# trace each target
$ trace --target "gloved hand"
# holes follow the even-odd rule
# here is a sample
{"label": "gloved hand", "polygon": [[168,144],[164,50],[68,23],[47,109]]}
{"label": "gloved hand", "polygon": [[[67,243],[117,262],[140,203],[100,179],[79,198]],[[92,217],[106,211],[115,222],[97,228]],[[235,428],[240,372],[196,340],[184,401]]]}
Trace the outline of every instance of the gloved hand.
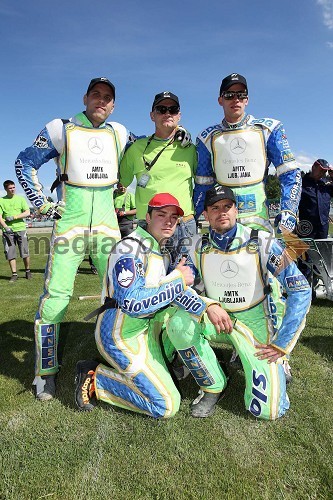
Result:
{"label": "gloved hand", "polygon": [[65,203],[61,201],[57,202],[58,203],[49,202],[44,205],[39,209],[39,213],[48,217],[52,220],[58,220],[62,218],[62,214],[65,208]]}
{"label": "gloved hand", "polygon": [[6,222],[10,222],[16,219],[15,218],[14,216],[7,216],[5,219]]}
{"label": "gloved hand", "polygon": [[10,227],[6,226],[7,227],[2,228],[3,232],[7,234],[14,234],[14,232]]}
{"label": "gloved hand", "polygon": [[291,212],[286,210],[282,210],[276,217],[274,222],[274,226],[277,227],[277,233],[281,235],[283,231],[286,232],[290,232],[290,233],[294,231],[296,224],[296,216],[295,214]]}
{"label": "gloved hand", "polygon": [[180,145],[184,148],[192,144],[191,138],[191,134],[183,127],[184,126],[178,125],[175,134],[175,140],[180,141]]}

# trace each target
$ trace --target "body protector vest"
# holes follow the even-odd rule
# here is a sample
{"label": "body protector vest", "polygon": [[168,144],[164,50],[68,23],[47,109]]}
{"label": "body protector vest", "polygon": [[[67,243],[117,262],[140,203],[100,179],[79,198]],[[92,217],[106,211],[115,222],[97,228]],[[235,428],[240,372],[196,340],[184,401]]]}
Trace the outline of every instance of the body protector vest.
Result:
{"label": "body protector vest", "polygon": [[120,146],[115,132],[111,126],[107,126],[104,128],[89,128],[69,122],[64,124],[66,136],[65,161],[58,162],[58,165],[64,165],[62,174],[60,180],[71,185],[85,187],[100,187],[113,185],[117,182],[118,176],[118,169],[120,153]]}
{"label": "body protector vest", "polygon": [[232,188],[237,199],[240,221],[244,217],[248,218],[256,214],[264,219],[268,218],[267,208],[265,203],[266,197],[264,184],[263,180],[267,169],[267,160],[264,135],[261,128],[251,127],[250,129],[242,130],[229,130],[217,133],[212,138],[212,152],[214,160],[213,163],[217,182]]}
{"label": "body protector vest", "polygon": [[201,254],[201,274],[208,298],[209,297],[220,302],[222,306],[226,311],[234,313],[247,310],[257,305],[263,301],[269,291],[264,278],[261,263],[258,241],[251,231],[251,236],[247,242],[230,251],[223,251],[209,244],[202,247]]}

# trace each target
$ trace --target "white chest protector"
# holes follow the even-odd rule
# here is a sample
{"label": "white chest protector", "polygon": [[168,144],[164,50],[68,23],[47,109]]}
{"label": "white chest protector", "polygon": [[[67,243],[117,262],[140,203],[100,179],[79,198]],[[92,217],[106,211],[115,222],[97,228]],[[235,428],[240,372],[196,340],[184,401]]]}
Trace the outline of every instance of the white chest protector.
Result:
{"label": "white chest protector", "polygon": [[238,187],[245,186],[262,182],[265,173],[267,156],[264,136],[261,129],[252,128],[247,130],[234,130],[219,132],[213,135],[211,144],[216,180],[220,184],[232,187]]}
{"label": "white chest protector", "polygon": [[206,291],[208,297],[219,301],[225,310],[232,312],[237,312],[246,310],[258,304],[264,300],[265,296],[265,284],[263,280],[259,256],[257,250],[249,250],[248,247],[243,247],[234,251],[223,252],[215,248],[211,248],[202,254],[201,261],[201,271]]}
{"label": "white chest protector", "polygon": [[102,128],[90,128],[68,123],[66,126],[66,161],[64,173],[68,176],[66,183],[77,186],[92,187],[100,187],[112,185],[116,183],[118,178],[118,172],[120,149],[116,135],[113,129],[108,127]]}

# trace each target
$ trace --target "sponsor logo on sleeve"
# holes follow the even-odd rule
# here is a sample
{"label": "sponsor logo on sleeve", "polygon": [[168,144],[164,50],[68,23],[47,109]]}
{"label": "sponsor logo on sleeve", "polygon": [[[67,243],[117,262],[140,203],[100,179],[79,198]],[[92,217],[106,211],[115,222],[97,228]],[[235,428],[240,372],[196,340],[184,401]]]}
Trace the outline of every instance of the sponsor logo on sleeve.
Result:
{"label": "sponsor logo on sleeve", "polygon": [[34,146],[41,149],[47,149],[49,146],[47,138],[41,135],[40,135],[35,139]]}
{"label": "sponsor logo on sleeve", "polygon": [[301,290],[306,289],[309,287],[308,282],[305,277],[301,274],[297,275],[289,276],[286,277],[286,287],[291,291]]}

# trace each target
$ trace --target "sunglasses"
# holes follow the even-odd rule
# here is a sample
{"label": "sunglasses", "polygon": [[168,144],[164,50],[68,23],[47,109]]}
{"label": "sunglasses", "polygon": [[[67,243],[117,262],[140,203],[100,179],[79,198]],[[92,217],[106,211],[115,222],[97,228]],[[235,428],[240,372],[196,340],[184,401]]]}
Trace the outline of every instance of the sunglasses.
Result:
{"label": "sunglasses", "polygon": [[242,100],[247,98],[248,96],[247,92],[241,91],[226,91],[221,94],[224,99],[229,100],[231,100],[237,97],[237,99]]}
{"label": "sunglasses", "polygon": [[171,106],[157,105],[154,109],[157,113],[162,114],[166,114],[168,111],[171,115],[175,115],[178,114],[180,110],[179,106],[175,105]]}

